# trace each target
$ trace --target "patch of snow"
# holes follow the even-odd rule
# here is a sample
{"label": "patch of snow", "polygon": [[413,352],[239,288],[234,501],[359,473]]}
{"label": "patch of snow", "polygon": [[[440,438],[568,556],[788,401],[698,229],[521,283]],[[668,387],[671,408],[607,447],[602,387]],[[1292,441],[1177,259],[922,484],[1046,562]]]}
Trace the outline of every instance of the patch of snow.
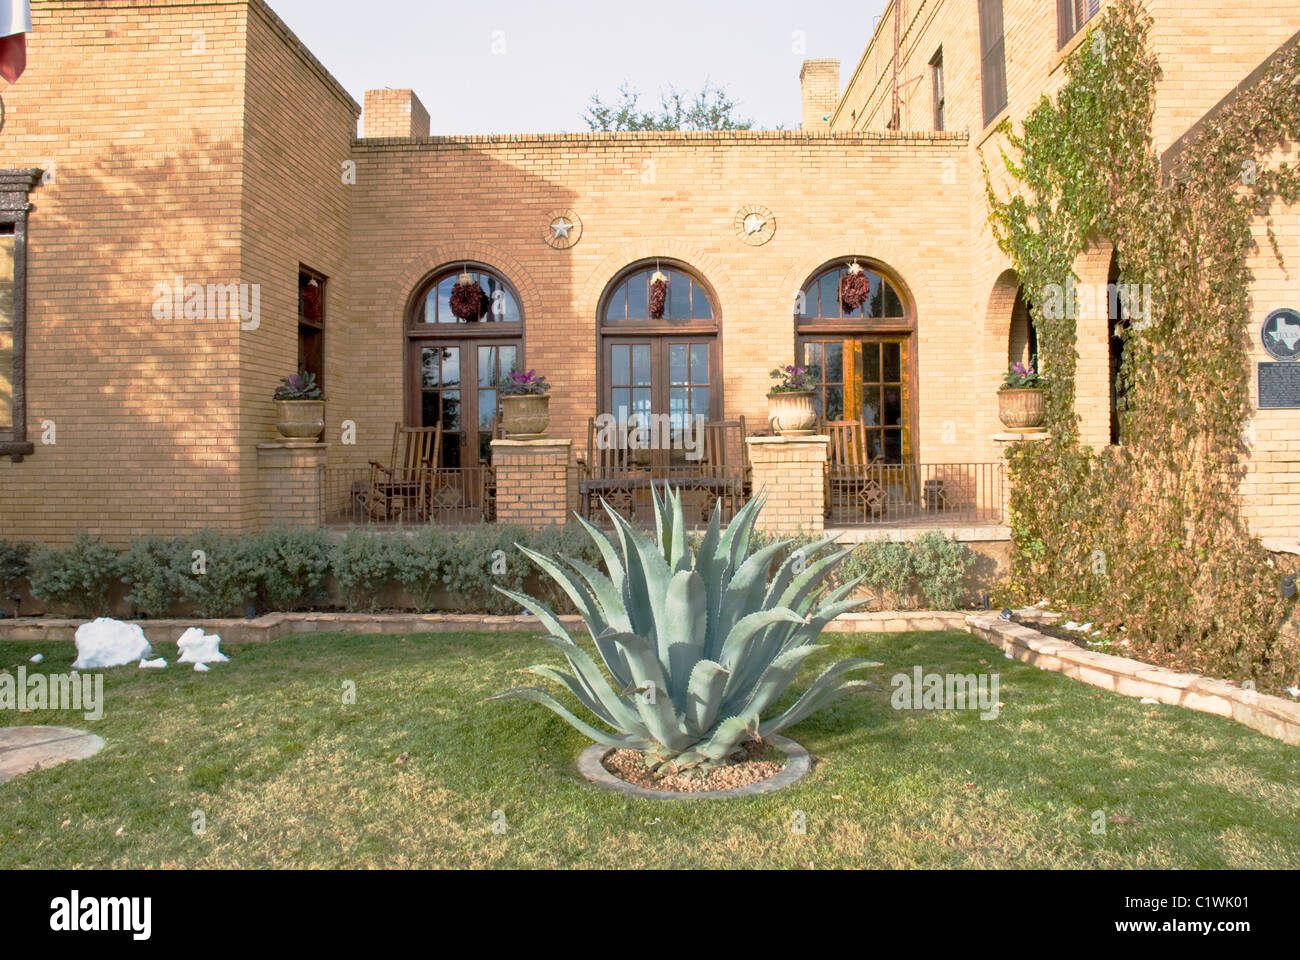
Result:
{"label": "patch of snow", "polygon": [[1094,630],[1091,635],[1095,637],[1101,635],[1102,631],[1098,630]]}
{"label": "patch of snow", "polygon": [[1095,625],[1091,622],[1086,623],[1079,627],[1079,630],[1084,632],[1092,630]]}
{"label": "patch of snow", "polygon": [[166,659],[161,657],[153,660],[141,660],[139,666],[142,669],[162,669],[167,667],[167,663]]}
{"label": "patch of snow", "polygon": [[1293,697],[1300,698],[1300,685],[1296,686],[1285,688],[1286,692]]}
{"label": "patch of snow", "polygon": [[37,654],[29,659],[29,662],[36,664],[41,663],[44,659],[43,654]]}
{"label": "patch of snow", "polygon": [[200,662],[196,662],[194,666],[195,672],[210,672],[210,667],[206,663]]}
{"label": "patch of snow", "polygon": [[219,651],[220,635],[205,635],[201,628],[190,628],[183,633],[177,642],[180,653],[177,663],[186,663],[205,664],[215,662],[228,662],[229,658]]}
{"label": "patch of snow", "polygon": [[1148,697],[1144,697],[1139,701],[1143,704],[1158,704],[1161,702],[1155,698]]}
{"label": "patch of snow", "polygon": [[1080,631],[1084,628],[1079,625],[1076,621],[1070,620],[1062,625],[1062,629],[1073,631]]}
{"label": "patch of snow", "polygon": [[100,618],[79,626],[74,637],[79,656],[72,666],[76,669],[88,669],[120,666],[148,658],[152,653],[152,649],[140,626],[121,622],[110,618]]}

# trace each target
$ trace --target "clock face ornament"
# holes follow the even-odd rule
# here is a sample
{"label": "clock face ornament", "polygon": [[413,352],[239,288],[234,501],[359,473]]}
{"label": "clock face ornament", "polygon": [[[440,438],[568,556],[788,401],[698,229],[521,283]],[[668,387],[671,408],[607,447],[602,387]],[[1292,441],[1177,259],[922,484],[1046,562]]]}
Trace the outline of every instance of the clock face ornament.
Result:
{"label": "clock face ornament", "polygon": [[766,243],[773,237],[776,227],[776,220],[771,210],[761,205],[748,205],[737,211],[734,224],[735,233],[740,240],[749,245],[758,246]]}
{"label": "clock face ornament", "polygon": [[575,245],[581,237],[583,228],[581,220],[572,209],[552,211],[546,218],[543,234],[543,239],[547,244],[556,249],[567,249]]}

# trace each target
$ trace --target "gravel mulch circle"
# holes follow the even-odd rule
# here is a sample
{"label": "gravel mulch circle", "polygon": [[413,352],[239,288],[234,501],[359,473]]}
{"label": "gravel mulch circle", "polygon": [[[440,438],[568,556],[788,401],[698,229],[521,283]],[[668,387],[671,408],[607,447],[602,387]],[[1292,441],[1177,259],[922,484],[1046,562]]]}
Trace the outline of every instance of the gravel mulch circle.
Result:
{"label": "gravel mulch circle", "polygon": [[647,767],[641,752],[630,750],[613,750],[604,757],[602,764],[609,773],[621,780],[639,787],[668,792],[692,793],[733,789],[764,781],[780,773],[788,759],[784,753],[771,746],[751,741],[744,745],[745,757],[717,767],[705,773],[691,772],[658,776]]}

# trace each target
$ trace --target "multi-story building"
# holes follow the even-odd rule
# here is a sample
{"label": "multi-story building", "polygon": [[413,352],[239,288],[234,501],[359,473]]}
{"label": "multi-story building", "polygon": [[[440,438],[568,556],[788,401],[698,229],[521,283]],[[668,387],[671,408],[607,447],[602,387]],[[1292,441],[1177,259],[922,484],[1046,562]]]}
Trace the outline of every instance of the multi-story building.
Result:
{"label": "multi-story building", "polygon": [[[902,496],[921,497],[936,465],[996,483],[1004,450],[995,392],[1009,361],[1033,354],[1033,336],[1015,275],[989,230],[981,158],[997,158],[999,120],[1020,117],[1062,82],[1064,59],[1084,37],[1098,0],[892,0],[842,91],[838,62],[804,62],[801,131],[431,136],[431,112],[411,90],[369,91],[360,106],[261,0],[34,0],[27,74],[3,94],[7,117],[0,135],[0,224],[9,223],[15,290],[0,339],[0,537],[64,541],[85,530],[119,542],[139,533],[255,529],[280,518],[325,522],[392,450],[394,423],[445,426],[439,466],[467,476],[492,460],[499,380],[511,366],[543,372],[552,384],[549,465],[562,501],[517,515],[556,519],[577,504],[591,416],[634,410],[766,426],[769,370],[790,363],[816,365],[822,417],[859,420],[873,460],[913,471]],[[1169,153],[1300,34],[1300,8],[1285,2],[1228,5],[1147,0],[1162,70],[1155,129],[1157,149]],[[1294,544],[1300,529],[1291,493],[1300,483],[1300,411],[1259,410],[1245,508],[1259,536]],[[1115,443],[1112,329],[1104,316],[1080,330],[1077,400],[1085,443]],[[302,447],[274,443],[272,392],[280,378],[302,368],[317,373],[329,398],[323,443]],[[1300,307],[1300,290],[1264,245],[1253,262],[1255,323],[1280,306]],[[468,272],[488,294],[482,318],[462,321],[449,311],[451,286]],[[840,276],[856,261],[873,285],[866,305],[846,312],[838,295]],[[1275,209],[1273,223],[1288,263],[1300,262],[1300,208]],[[1106,284],[1114,251],[1099,237],[1076,268],[1082,281]],[[656,271],[668,278],[667,310],[654,319],[647,298]],[[973,538],[1003,538],[993,502]]]}

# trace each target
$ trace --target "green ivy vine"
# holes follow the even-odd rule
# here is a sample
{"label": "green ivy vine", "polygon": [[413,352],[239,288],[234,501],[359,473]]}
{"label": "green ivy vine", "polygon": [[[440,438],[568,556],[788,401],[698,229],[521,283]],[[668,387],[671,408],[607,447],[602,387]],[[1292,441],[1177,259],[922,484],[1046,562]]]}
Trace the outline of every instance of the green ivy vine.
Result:
{"label": "green ivy vine", "polygon": [[[1010,519],[1015,547],[1012,584],[1023,597],[1045,596],[1111,630],[1123,625],[1132,648],[1195,653],[1206,668],[1273,686],[1300,676],[1300,649],[1284,627],[1292,611],[1274,562],[1242,518],[1238,494],[1244,470],[1243,430],[1249,417],[1249,347],[1252,224],[1275,204],[1300,201],[1300,169],[1264,161],[1276,148],[1300,142],[1300,48],[1279,57],[1256,85],[1240,93],[1186,148],[1174,173],[1163,175],[1151,132],[1160,67],[1148,44],[1151,19],[1137,0],[1117,0],[1094,25],[1066,64],[1066,82],[1053,101],[1045,96],[1024,121],[1022,133],[1005,123],[1003,161],[1016,187],[1004,201],[984,169],[994,237],[1017,271],[1038,335],[1040,367],[1047,375],[1045,441],[1015,443],[1007,454],[1011,481]],[[1080,443],[1074,399],[1077,330],[1074,316],[1046,307],[1047,297],[1033,292],[1072,288],[1078,281],[1073,266],[1090,241],[1108,239],[1117,249],[1122,283],[1151,291],[1141,322],[1120,323],[1124,349],[1120,369],[1122,445],[1096,450]]]}

